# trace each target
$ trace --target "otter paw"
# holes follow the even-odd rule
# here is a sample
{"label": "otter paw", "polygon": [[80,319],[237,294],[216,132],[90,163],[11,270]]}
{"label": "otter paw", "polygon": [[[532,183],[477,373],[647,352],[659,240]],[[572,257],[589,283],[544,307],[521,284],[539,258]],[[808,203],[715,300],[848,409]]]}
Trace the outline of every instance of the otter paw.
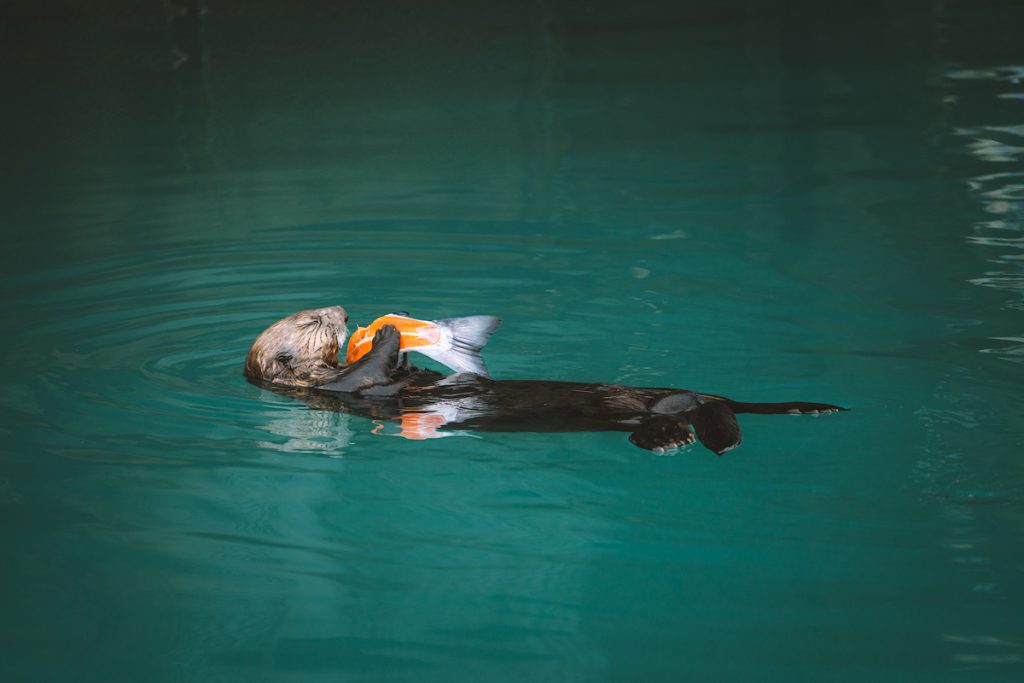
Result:
{"label": "otter paw", "polygon": [[629,437],[629,441],[641,448],[655,452],[662,453],[691,444],[695,441],[695,437],[687,422],[671,416],[663,416],[659,415],[648,420],[638,427]]}
{"label": "otter paw", "polygon": [[387,347],[393,345],[397,349],[400,344],[400,333],[394,325],[384,325],[377,330],[374,336],[372,343],[373,348]]}

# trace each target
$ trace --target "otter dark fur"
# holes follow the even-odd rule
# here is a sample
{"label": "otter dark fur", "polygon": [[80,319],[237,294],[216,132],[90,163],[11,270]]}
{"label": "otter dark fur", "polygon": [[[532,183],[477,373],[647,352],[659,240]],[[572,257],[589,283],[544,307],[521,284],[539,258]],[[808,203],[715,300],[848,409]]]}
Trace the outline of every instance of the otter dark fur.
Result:
{"label": "otter dark fur", "polygon": [[631,442],[642,448],[659,452],[690,444],[696,439],[719,455],[741,444],[741,431],[735,413],[790,414],[824,413],[847,410],[831,404],[800,402],[776,403],[742,403],[720,396],[670,388],[647,388],[595,383],[580,383],[537,380],[493,380],[470,374],[445,377],[438,373],[410,368],[399,362],[399,333],[391,326],[383,326],[374,337],[372,350],[353,365],[339,366],[336,356],[347,335],[347,314],[339,307],[300,312],[275,323],[258,337],[249,352],[244,372],[253,383],[302,399],[315,408],[347,412],[376,419],[401,420],[404,416],[444,415],[444,430],[560,432],[571,431],[629,431]]}

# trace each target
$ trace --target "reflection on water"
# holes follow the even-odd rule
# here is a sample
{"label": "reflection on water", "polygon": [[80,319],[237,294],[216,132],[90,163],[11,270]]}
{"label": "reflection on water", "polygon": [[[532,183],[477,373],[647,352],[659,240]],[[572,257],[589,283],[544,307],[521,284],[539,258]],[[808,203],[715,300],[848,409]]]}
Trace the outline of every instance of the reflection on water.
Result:
{"label": "reflection on water", "polygon": [[281,400],[261,393],[260,400],[273,404],[264,414],[266,421],[258,427],[282,439],[266,440],[257,442],[258,447],[292,453],[318,453],[337,458],[344,457],[347,446],[351,443],[352,431],[349,425],[351,417],[345,413],[328,411],[306,410],[296,406],[290,407],[281,406]]}
{"label": "reflection on water", "polygon": [[[974,222],[973,233],[967,236],[968,243],[991,248],[986,260],[999,266],[969,280],[972,284],[1012,293],[1005,306],[1024,311],[1024,188],[1024,171],[1018,169],[1024,159],[1024,123],[995,124],[978,121],[957,128],[956,135],[971,138],[966,147],[970,154],[983,161],[996,166],[999,170],[972,176],[966,180],[972,195],[992,218]],[[1024,96],[1024,66],[998,66],[987,69],[955,70],[947,72],[948,79],[977,81],[988,87],[976,88],[954,99],[958,104],[964,103],[972,108],[981,106],[988,116],[1016,116],[1018,121],[1024,120],[1024,112],[1017,101]],[[1004,344],[981,350],[1017,364],[1024,362],[1024,323],[1019,323],[1018,328],[990,339]],[[1009,111],[1001,111],[993,98],[1011,99]],[[964,102],[969,99],[990,99],[987,108],[984,102]]]}
{"label": "reflection on water", "polygon": [[[949,367],[937,381],[933,403],[915,411],[926,432],[912,476],[918,491],[942,502],[941,518],[949,525],[944,544],[958,580],[949,590],[974,605],[997,604],[1014,594],[1015,572],[1006,565],[984,511],[987,507],[1009,505],[1024,492],[1024,485],[1018,477],[995,481],[987,475],[992,461],[983,454],[984,444],[994,436],[988,432],[992,413],[1001,413],[998,397],[967,389],[969,370]],[[1024,148],[1024,111],[1018,110],[1024,69],[1015,65],[946,69],[943,104],[949,108],[952,138],[961,146],[948,151],[953,155],[967,155],[976,161],[962,164],[963,182],[980,210],[970,224],[966,243],[987,251],[983,259],[990,268],[965,279],[971,284],[1003,293],[1002,309],[1023,311],[1024,277],[1024,230],[1024,171],[1019,170]],[[973,632],[963,630],[969,621],[942,620],[940,636],[957,671],[984,671],[1024,663],[1024,648],[1016,632],[995,621],[976,619]],[[978,352],[1017,363],[1024,361],[1024,338],[1018,336],[1024,325],[1018,317],[998,316],[1002,325],[1014,325],[978,344]],[[976,320],[963,326],[965,331],[984,323]]]}

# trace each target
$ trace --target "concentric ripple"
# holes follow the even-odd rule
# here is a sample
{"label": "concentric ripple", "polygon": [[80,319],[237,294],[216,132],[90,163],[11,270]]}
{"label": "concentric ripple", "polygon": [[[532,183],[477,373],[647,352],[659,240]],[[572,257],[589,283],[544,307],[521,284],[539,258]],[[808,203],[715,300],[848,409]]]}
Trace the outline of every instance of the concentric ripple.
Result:
{"label": "concentric ripple", "polygon": [[[497,238],[454,224],[440,249],[438,226],[385,226],[390,237],[384,244],[374,226],[302,226],[280,230],[257,244],[219,240],[209,246],[193,242],[82,260],[70,267],[34,270],[11,277],[7,283],[10,321],[19,328],[19,362],[0,397],[22,408],[34,404],[60,407],[36,415],[40,444],[63,455],[98,458],[143,457],[167,458],[169,442],[175,457],[209,457],[210,447],[229,442],[239,452],[257,452],[265,448],[338,454],[351,440],[345,416],[310,417],[305,407],[247,384],[240,371],[249,343],[269,323],[296,310],[321,305],[344,304],[355,322],[366,321],[386,310],[414,310],[427,316],[478,312],[479,301],[507,297],[501,312],[515,316],[517,308],[534,309],[539,300],[558,307],[559,290],[539,287],[534,278],[538,258],[553,269],[565,268],[567,289],[576,278],[565,258],[579,247],[547,243],[543,237]],[[569,313],[587,324],[609,325],[624,312],[612,308],[607,297],[594,297],[592,311],[584,308]],[[518,338],[515,329],[506,334],[513,349],[523,349],[522,337],[571,335],[570,329],[533,327],[525,320]],[[484,270],[482,263],[506,265],[503,277]],[[519,304],[507,293],[541,292]],[[636,374],[638,365],[626,362],[619,374]],[[460,257],[465,250],[473,250],[474,259]],[[500,351],[488,360],[501,363]]]}

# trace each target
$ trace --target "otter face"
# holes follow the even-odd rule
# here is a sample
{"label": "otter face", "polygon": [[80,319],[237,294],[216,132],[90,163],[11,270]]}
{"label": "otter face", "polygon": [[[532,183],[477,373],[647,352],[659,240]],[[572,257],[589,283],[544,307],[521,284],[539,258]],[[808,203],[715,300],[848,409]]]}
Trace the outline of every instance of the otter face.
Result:
{"label": "otter face", "polygon": [[247,378],[291,386],[312,386],[321,382],[332,372],[339,369],[338,352],[346,340],[348,315],[342,307],[336,306],[298,312],[273,324],[259,335],[249,350],[245,365],[245,373]]}

